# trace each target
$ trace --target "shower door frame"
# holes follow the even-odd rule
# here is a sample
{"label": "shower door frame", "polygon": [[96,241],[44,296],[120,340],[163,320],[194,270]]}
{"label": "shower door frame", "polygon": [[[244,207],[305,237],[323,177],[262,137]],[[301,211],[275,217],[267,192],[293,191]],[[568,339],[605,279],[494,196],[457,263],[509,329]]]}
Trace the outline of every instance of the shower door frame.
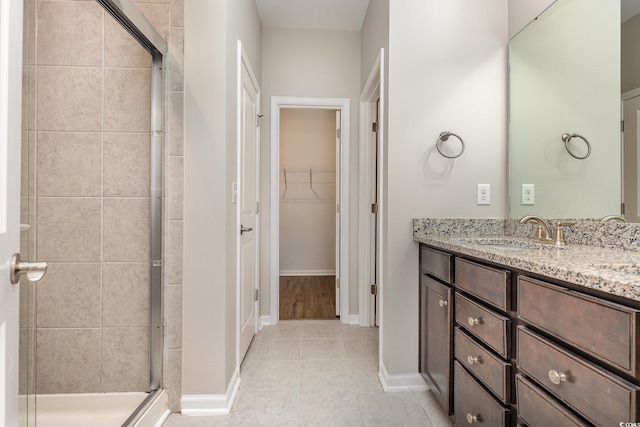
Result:
{"label": "shower door frame", "polygon": [[151,83],[151,110],[150,209],[150,315],[149,348],[150,376],[149,395],[125,422],[123,426],[134,425],[159,396],[163,385],[164,330],[163,323],[163,243],[163,205],[164,133],[164,60],[167,50],[167,43],[134,4],[131,0],[96,0],[105,10],[129,32],[152,56]]}

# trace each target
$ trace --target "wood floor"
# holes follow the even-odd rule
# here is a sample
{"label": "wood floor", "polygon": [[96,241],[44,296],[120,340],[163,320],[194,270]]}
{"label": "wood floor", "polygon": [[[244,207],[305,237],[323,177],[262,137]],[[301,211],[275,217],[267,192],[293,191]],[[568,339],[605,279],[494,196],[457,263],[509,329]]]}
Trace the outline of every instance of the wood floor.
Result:
{"label": "wood floor", "polygon": [[279,310],[280,320],[305,319],[336,319],[335,294],[335,276],[280,276],[280,295]]}

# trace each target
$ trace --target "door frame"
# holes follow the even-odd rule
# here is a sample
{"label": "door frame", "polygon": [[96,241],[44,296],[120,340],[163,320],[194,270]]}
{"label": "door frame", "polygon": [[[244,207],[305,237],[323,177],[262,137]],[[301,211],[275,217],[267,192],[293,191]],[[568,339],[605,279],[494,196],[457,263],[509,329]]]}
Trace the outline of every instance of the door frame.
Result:
{"label": "door frame", "polygon": [[[628,205],[625,195],[625,169],[624,165],[625,153],[625,147],[624,130],[621,133],[621,149],[620,153],[621,171],[620,177],[621,183],[621,201],[624,203],[625,211],[627,211]],[[625,102],[632,99],[640,96],[640,88],[636,88],[621,94],[621,121],[625,120],[625,113],[624,108]],[[636,196],[637,206],[634,208],[636,213],[640,216],[640,209],[638,209],[640,204],[640,199]],[[640,163],[640,140],[636,142],[638,143],[637,161]],[[624,213],[622,213],[623,217]]]}
{"label": "door frame", "polygon": [[[360,279],[359,296],[359,325],[366,327],[375,326],[374,316],[376,299],[370,292],[371,276],[371,268],[370,249],[373,242],[370,235],[371,219],[370,211],[371,207],[369,197],[373,178],[369,166],[372,159],[372,153],[370,149],[372,141],[371,125],[377,100],[379,99],[378,124],[378,153],[377,159],[378,179],[377,185],[378,191],[377,198],[379,207],[378,214],[377,241],[378,252],[375,263],[378,270],[377,279],[378,290],[377,295],[380,309],[382,313],[383,276],[381,263],[383,247],[382,243],[383,237],[382,231],[383,215],[383,194],[382,182],[383,152],[382,147],[386,128],[384,111],[385,99],[384,74],[384,49],[381,48],[371,70],[360,96],[360,169],[359,208],[361,214],[359,220],[359,275]],[[382,315],[378,312],[379,322],[382,323]]]}
{"label": "door frame", "polygon": [[[260,172],[259,168],[260,160],[260,132],[261,90],[249,58],[240,40],[237,41],[237,111],[236,128],[237,136],[236,182],[234,188],[234,195],[236,206],[236,221],[237,229],[240,229],[242,212],[240,191],[242,179],[242,113],[242,72],[244,67],[256,91],[257,122],[256,137],[256,169],[255,173],[256,181],[256,200],[259,207],[260,199]],[[236,331],[236,367],[238,370],[242,361],[240,354],[242,320],[241,315],[242,278],[241,265],[241,235],[238,231],[236,235],[236,320],[237,324]],[[253,285],[254,293],[258,288],[258,283],[260,259],[260,211],[256,212],[255,237],[256,241],[255,266],[255,280]],[[254,334],[258,332],[260,315],[259,310],[259,298],[253,301],[255,311]]]}
{"label": "door frame", "polygon": [[270,179],[270,235],[271,239],[270,252],[270,324],[277,324],[279,320],[279,286],[280,268],[279,251],[280,243],[279,232],[280,214],[279,189],[280,151],[280,109],[285,108],[307,108],[333,110],[339,110],[341,114],[341,153],[340,164],[335,166],[340,172],[340,195],[336,203],[340,205],[340,241],[335,243],[340,247],[340,261],[336,268],[336,276],[340,278],[340,318],[343,323],[349,323],[349,216],[350,212],[349,201],[349,184],[350,102],[349,98],[284,97],[278,96],[271,96],[271,129],[270,166],[271,170]]}

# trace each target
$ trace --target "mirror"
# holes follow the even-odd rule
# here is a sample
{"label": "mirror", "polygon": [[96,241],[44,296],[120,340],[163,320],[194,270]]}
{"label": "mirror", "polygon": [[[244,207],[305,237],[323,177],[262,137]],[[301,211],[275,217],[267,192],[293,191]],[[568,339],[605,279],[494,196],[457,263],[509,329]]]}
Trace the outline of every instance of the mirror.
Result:
{"label": "mirror", "polygon": [[[558,0],[510,40],[510,217],[533,214],[548,218],[601,218],[607,215],[620,215],[623,198],[626,205],[625,219],[637,222],[637,182],[637,154],[630,133],[635,137],[640,108],[640,16],[628,19],[640,10],[627,12],[619,0]],[[631,99],[637,98],[637,106],[628,104],[624,148],[620,128],[622,93]],[[565,134],[578,134],[589,142],[591,153],[586,141],[577,136],[565,143],[561,136]],[[621,30],[621,10],[627,14]],[[626,58],[621,56],[621,46]]]}

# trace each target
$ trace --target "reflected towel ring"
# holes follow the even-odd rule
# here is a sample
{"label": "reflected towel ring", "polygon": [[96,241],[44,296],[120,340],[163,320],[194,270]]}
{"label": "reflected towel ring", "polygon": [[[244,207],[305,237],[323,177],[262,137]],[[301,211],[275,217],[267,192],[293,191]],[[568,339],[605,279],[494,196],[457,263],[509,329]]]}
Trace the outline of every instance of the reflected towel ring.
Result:
{"label": "reflected towel ring", "polygon": [[[452,159],[459,157],[462,155],[465,149],[465,144],[461,137],[449,131],[444,131],[446,132],[441,132],[437,139],[436,144],[437,151],[443,156],[447,158]],[[460,140],[461,146],[461,151],[457,154],[452,156],[444,154],[441,150],[440,147],[441,142],[447,141],[450,136],[453,136]]]}
{"label": "reflected towel ring", "polygon": [[[571,156],[577,159],[581,160],[585,159],[589,157],[591,153],[591,146],[588,140],[583,136],[576,133],[571,134],[567,133],[562,133],[562,140],[564,141],[566,149]],[[570,149],[568,145],[569,141],[575,137],[580,138],[586,143],[587,149],[587,154],[584,156],[578,156],[573,153]]]}

